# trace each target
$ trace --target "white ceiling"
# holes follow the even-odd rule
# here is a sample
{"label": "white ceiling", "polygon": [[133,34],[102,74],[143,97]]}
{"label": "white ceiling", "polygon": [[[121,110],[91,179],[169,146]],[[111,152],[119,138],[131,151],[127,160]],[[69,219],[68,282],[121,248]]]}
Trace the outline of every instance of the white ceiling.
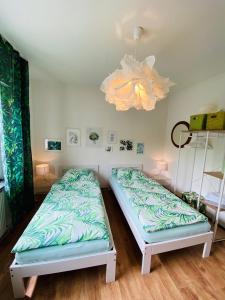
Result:
{"label": "white ceiling", "polygon": [[134,53],[134,45],[130,38],[134,24],[143,26],[147,32],[137,47],[137,57],[140,61],[149,55],[156,54],[156,67],[162,75],[168,76],[181,87],[206,79],[219,73],[225,72],[225,0],[79,0],[0,0],[0,33],[12,43],[32,65],[46,72],[61,81],[72,82],[82,85],[99,85],[103,79],[119,65],[119,61],[125,53]]}

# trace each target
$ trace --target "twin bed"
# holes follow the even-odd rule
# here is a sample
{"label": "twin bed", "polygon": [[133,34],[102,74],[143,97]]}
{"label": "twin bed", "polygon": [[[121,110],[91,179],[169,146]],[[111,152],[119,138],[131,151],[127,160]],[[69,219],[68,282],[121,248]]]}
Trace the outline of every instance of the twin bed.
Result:
{"label": "twin bed", "polygon": [[57,182],[53,185],[49,193],[16,244],[12,250],[15,254],[15,258],[10,268],[10,272],[14,295],[17,299],[26,296],[26,290],[24,284],[24,278],[79,269],[84,268],[101,265],[106,265],[106,282],[111,282],[115,280],[116,260],[116,252],[100,187],[92,169],[71,169]]}
{"label": "twin bed", "polygon": [[123,166],[123,168],[116,166],[111,166],[111,176],[109,180],[112,189],[142,253],[142,264],[141,273],[145,274],[150,272],[152,255],[204,243],[203,256],[204,258],[209,256],[211,248],[213,236],[210,225],[207,218],[192,208],[187,204],[159,184],[155,181],[145,176],[142,170],[142,165],[133,165],[133,168]]}
{"label": "twin bed", "polygon": [[[106,264],[106,282],[111,282],[115,280],[116,260],[116,252],[99,184],[94,174],[98,167],[91,169],[69,169],[60,180],[54,184],[37,212],[12,250],[16,257],[10,267],[11,278],[15,298],[24,297],[26,293],[23,278],[47,274],[56,273]],[[142,274],[150,273],[151,255],[198,244],[204,243],[203,257],[207,257],[210,252],[213,235],[206,217],[191,208],[181,200],[154,181],[146,177],[141,170],[140,166],[130,168],[122,168],[112,167],[109,182],[143,255],[142,264]]]}

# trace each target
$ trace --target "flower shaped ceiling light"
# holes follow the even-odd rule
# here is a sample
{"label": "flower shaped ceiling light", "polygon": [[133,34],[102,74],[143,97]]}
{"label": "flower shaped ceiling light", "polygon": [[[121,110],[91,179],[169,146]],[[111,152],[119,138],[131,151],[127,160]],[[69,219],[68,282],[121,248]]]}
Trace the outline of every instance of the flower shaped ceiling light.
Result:
{"label": "flower shaped ceiling light", "polygon": [[106,101],[116,106],[116,110],[121,111],[126,111],[133,107],[139,110],[143,109],[148,111],[154,109],[157,101],[161,100],[167,96],[170,87],[174,85],[170,80],[159,75],[157,71],[153,67],[155,60],[154,56],[147,57],[143,62],[139,62],[131,55],[125,55],[121,62],[122,69],[118,69],[116,70],[104,80],[101,86],[101,90],[106,94]]}
{"label": "flower shaped ceiling light", "polygon": [[155,109],[156,102],[166,97],[169,91],[169,88],[175,84],[168,79],[159,75],[157,71],[153,68],[155,61],[155,56],[148,56],[143,62],[139,62],[131,55],[126,54],[120,62],[122,68],[116,70],[104,80],[101,86],[101,89],[105,94],[106,101],[115,105],[117,111],[126,111],[133,107],[138,110],[142,109],[149,111]]}

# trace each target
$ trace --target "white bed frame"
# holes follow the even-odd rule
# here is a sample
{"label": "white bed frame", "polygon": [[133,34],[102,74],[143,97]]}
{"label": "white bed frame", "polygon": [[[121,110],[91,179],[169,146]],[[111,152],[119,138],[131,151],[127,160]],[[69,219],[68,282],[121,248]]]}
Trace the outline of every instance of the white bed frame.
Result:
{"label": "white bed frame", "polygon": [[[36,282],[35,277],[37,278],[37,276],[68,271],[91,267],[102,265],[106,265],[106,281],[107,283],[115,281],[116,263],[116,251],[112,235],[106,210],[104,204],[104,208],[106,217],[106,221],[108,225],[112,249],[107,251],[79,256],[72,258],[68,258],[56,260],[52,260],[47,262],[41,262],[26,264],[17,264],[15,258],[10,267],[10,272],[12,285],[15,298],[22,298],[27,295],[29,289],[29,294],[33,292],[35,285],[32,287],[29,286],[29,282],[31,282],[33,277],[33,282]],[[87,168],[91,169],[96,172],[98,172],[99,168],[98,166],[88,165],[86,166],[79,166],[79,168]],[[30,277],[27,288],[25,288],[24,281],[25,277]]]}
{"label": "white bed frame", "polygon": [[[210,254],[213,237],[213,232],[211,231],[206,233],[198,234],[182,238],[174,239],[166,241],[153,243],[148,243],[144,241],[141,235],[131,217],[126,210],[126,208],[123,201],[116,190],[115,191],[111,185],[111,187],[114,193],[126,219],[135,238],[142,253],[142,264],[141,273],[146,274],[150,272],[151,266],[151,257],[152,255],[174,250],[183,248],[195,245],[204,243],[204,247],[202,257],[205,258],[209,256]],[[129,167],[138,169],[142,170],[142,165],[122,165],[122,167]],[[121,167],[121,165],[112,165],[111,168],[117,168]]]}

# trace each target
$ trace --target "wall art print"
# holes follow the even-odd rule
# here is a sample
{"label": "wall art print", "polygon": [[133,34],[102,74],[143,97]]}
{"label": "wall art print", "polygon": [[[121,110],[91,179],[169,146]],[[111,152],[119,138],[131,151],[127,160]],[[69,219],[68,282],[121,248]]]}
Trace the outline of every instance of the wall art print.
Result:
{"label": "wall art print", "polygon": [[102,133],[102,129],[100,128],[88,128],[87,131],[86,141],[86,145],[92,147],[101,147],[102,145],[102,139],[103,141]]}
{"label": "wall art print", "polygon": [[124,150],[129,151],[133,151],[133,141],[129,140],[120,140],[120,148],[119,146],[120,151],[126,151]]}
{"label": "wall art print", "polygon": [[48,151],[61,151],[62,149],[62,141],[57,139],[45,139],[45,150]]}
{"label": "wall art print", "polygon": [[67,129],[66,136],[67,145],[70,146],[80,146],[81,144],[81,134],[80,129]]}
{"label": "wall art print", "polygon": [[107,143],[110,144],[116,144],[117,142],[117,132],[112,130],[109,130],[107,136]]}
{"label": "wall art print", "polygon": [[136,147],[137,153],[138,154],[144,154],[144,143],[137,143],[137,149]]}
{"label": "wall art print", "polygon": [[113,147],[110,145],[111,146],[106,146],[105,149],[106,152],[112,152],[113,151]]}

